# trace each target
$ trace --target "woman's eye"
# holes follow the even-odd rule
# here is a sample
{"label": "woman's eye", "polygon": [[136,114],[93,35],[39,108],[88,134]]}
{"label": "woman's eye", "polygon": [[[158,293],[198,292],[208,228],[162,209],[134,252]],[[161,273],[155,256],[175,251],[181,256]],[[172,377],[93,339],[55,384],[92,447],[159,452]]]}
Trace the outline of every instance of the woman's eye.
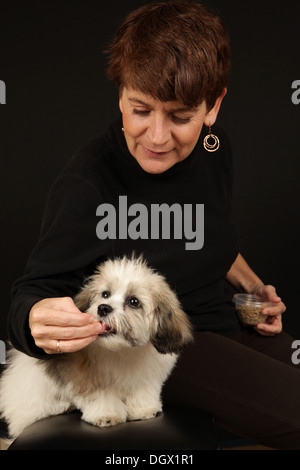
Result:
{"label": "woman's eye", "polygon": [[133,109],[133,114],[141,116],[146,116],[150,113],[148,112],[150,111],[146,110]]}
{"label": "woman's eye", "polygon": [[131,307],[135,308],[139,308],[141,305],[140,301],[136,298],[134,297],[130,297],[132,298],[128,299],[128,303]]}
{"label": "woman's eye", "polygon": [[190,122],[190,118],[181,118],[176,116],[172,116],[173,121],[175,121],[177,123],[182,124],[186,124]]}
{"label": "woman's eye", "polygon": [[[189,123],[191,119],[190,117],[186,118],[182,118],[175,115],[171,115],[170,117],[175,123],[180,124],[185,124]],[[148,116],[150,113],[150,111],[148,110],[143,110],[134,108],[133,110],[133,114],[136,115],[144,117]]]}
{"label": "woman's eye", "polygon": [[108,291],[103,291],[102,294],[102,298],[104,298],[105,299],[110,297],[110,292]]}

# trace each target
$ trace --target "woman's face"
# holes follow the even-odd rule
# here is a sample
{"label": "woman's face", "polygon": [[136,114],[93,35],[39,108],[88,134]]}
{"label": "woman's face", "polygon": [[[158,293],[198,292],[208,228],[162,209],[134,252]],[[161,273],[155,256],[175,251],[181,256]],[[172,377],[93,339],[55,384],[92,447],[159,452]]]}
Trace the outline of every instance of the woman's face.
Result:
{"label": "woman's face", "polygon": [[156,174],[163,173],[177,163],[187,158],[195,147],[204,124],[208,126],[214,124],[219,110],[222,99],[226,92],[218,99],[214,107],[210,112],[206,114],[206,106],[205,102],[194,108],[188,108],[178,101],[162,102],[135,90],[124,88],[119,103],[123,119],[124,134],[129,151],[146,172]]}

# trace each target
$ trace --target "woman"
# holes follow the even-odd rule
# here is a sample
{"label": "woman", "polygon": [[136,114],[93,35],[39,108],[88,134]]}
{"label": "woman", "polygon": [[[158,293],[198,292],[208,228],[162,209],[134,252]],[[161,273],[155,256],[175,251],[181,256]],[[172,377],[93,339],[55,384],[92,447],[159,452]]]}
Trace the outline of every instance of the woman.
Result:
{"label": "woman", "polygon": [[[210,412],[226,428],[275,448],[300,448],[300,424],[299,405],[293,391],[300,385],[299,372],[290,362],[292,339],[282,332],[281,316],[285,307],[273,286],[265,285],[247,264],[239,252],[235,233],[230,216],[232,178],[230,145],[225,134],[215,123],[226,89],[229,71],[229,40],[221,21],[203,5],[180,1],[168,3],[153,3],[140,8],[129,15],[120,28],[110,49],[109,76],[119,88],[121,118],[112,124],[106,133],[83,146],[64,169],[55,182],[49,196],[39,241],[29,260],[25,275],[15,283],[9,319],[9,330],[12,343],[27,354],[44,359],[53,354],[77,351],[94,341],[102,331],[102,325],[89,314],[79,312],[72,299],[86,278],[103,259],[132,253],[143,253],[149,264],[163,274],[176,291],[185,310],[190,316],[195,329],[195,342],[185,350],[164,391],[164,403],[188,402]],[[126,215],[127,227],[131,220],[128,209],[142,204],[148,212],[150,224],[154,205],[165,205],[171,213],[175,203],[182,210],[184,226],[178,237],[170,215],[167,237],[161,228],[154,227],[145,232],[136,223],[134,233],[120,226],[111,234],[103,217],[102,204],[115,208],[116,224]],[[251,329],[240,327],[224,287],[226,279],[238,290],[261,295],[275,303],[274,307],[265,309],[267,322]],[[197,218],[199,204],[204,208],[204,225]],[[190,227],[183,211],[192,206]]]}

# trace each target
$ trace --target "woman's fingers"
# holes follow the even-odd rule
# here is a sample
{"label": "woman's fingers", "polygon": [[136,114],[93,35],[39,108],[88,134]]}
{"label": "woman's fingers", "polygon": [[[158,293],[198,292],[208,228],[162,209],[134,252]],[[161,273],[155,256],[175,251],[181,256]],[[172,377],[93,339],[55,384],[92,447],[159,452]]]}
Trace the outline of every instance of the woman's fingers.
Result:
{"label": "woman's fingers", "polygon": [[262,314],[268,315],[269,316],[273,316],[280,315],[285,312],[286,308],[285,304],[281,301],[271,307],[267,307],[262,310]]}
{"label": "woman's fingers", "polygon": [[[72,352],[77,351],[85,347],[96,339],[98,335],[103,332],[103,328],[100,322],[89,313],[82,313],[76,306],[71,298],[67,298],[44,299],[33,306],[30,312],[29,319],[29,324],[31,332],[37,346],[43,349],[48,353],[67,352]],[[60,346],[58,347],[58,340]]]}
{"label": "woman's fingers", "polygon": [[262,297],[268,301],[273,303],[275,305],[266,307],[262,311],[262,313],[267,316],[265,323],[261,323],[253,328],[260,334],[264,336],[274,336],[282,331],[282,314],[285,312],[286,308],[285,304],[281,300],[281,298],[277,295],[275,287],[271,285],[259,285],[253,293]]}
{"label": "woman's fingers", "polygon": [[264,298],[268,301],[274,303],[274,305],[270,307],[265,307],[262,311],[262,313],[267,315],[269,316],[273,316],[280,315],[285,312],[286,308],[285,304],[281,301],[281,298],[277,295],[275,287],[271,285],[259,285],[255,290],[253,293],[260,296]]}
{"label": "woman's fingers", "polygon": [[97,339],[98,335],[92,336],[85,338],[81,338],[74,340],[47,340],[42,348],[48,354],[70,353],[78,351],[86,347]]}
{"label": "woman's fingers", "polygon": [[65,326],[54,325],[34,324],[31,330],[31,332],[35,339],[40,339],[44,337],[51,339],[62,339],[66,340],[82,338],[90,336],[94,336],[100,334],[103,328],[99,321],[94,321],[96,322],[84,324],[80,326],[75,326],[69,324]]}
{"label": "woman's fingers", "polygon": [[73,327],[67,326],[68,327],[49,326],[34,326],[32,329],[32,334],[37,346],[52,354],[58,352],[57,347],[57,342],[60,341],[60,351],[67,352],[75,352],[85,347],[96,339],[103,331],[103,327],[100,322],[93,322],[95,323],[79,327]]}
{"label": "woman's fingers", "polygon": [[[86,313],[82,313],[77,307],[74,302],[72,298],[66,297],[64,298],[56,298],[44,299],[36,303],[32,308],[30,312],[30,320],[32,319],[37,322],[42,322],[46,324],[56,324],[53,322],[59,321],[61,325],[70,324],[79,325],[85,323],[87,316],[92,320],[94,317],[90,314]],[[62,312],[68,313],[70,315],[66,316],[62,315]]]}
{"label": "woman's fingers", "polygon": [[281,315],[277,315],[275,316],[268,316],[266,322],[264,323],[260,323],[256,326],[254,328],[257,332],[264,336],[274,336],[275,334],[279,334],[282,330],[282,322]]}

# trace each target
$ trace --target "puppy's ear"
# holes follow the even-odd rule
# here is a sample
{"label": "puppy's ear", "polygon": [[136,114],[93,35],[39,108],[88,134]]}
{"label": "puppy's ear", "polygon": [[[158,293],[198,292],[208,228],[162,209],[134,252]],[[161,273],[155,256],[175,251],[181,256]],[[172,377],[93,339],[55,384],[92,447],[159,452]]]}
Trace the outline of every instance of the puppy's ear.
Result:
{"label": "puppy's ear", "polygon": [[91,292],[90,287],[88,284],[83,287],[75,297],[74,302],[78,308],[81,312],[87,312],[91,302]]}
{"label": "puppy's ear", "polygon": [[153,332],[150,340],[157,351],[163,354],[170,353],[180,353],[180,352],[184,346],[193,340],[192,328],[188,317],[181,308],[177,298],[173,292],[169,287],[167,283],[160,283],[160,287],[161,287],[155,296],[155,304],[153,328]]}

